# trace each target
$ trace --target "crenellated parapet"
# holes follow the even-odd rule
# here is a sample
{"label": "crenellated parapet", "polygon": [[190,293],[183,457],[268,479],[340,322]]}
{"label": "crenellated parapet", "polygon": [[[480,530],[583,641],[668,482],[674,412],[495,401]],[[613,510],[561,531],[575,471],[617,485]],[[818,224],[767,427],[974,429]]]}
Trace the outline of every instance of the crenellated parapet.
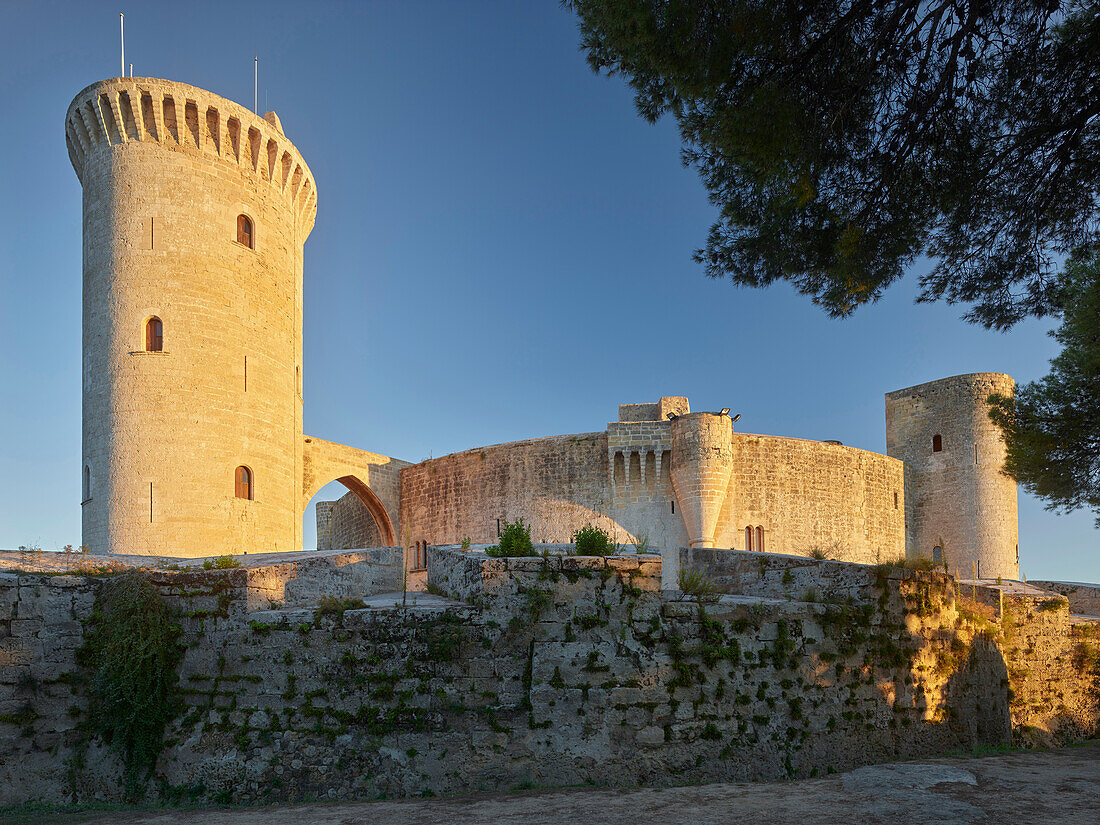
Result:
{"label": "crenellated parapet", "polygon": [[124,77],[99,81],[78,93],[68,108],[65,121],[66,141],[72,165],[82,183],[85,160],[101,148],[135,142],[153,142],[170,151],[198,154],[220,159],[244,176],[278,190],[294,208],[304,241],[314,225],[317,205],[316,185],[310,169],[294,145],[286,138],[274,112],[263,118],[238,104],[191,85],[156,78]]}

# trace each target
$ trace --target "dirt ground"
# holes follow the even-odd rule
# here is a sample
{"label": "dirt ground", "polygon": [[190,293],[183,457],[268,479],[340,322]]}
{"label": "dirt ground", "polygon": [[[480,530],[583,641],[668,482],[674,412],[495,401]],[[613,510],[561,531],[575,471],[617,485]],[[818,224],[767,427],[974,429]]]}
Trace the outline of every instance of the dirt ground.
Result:
{"label": "dirt ground", "polygon": [[459,825],[486,823],[497,825],[641,823],[647,822],[704,825],[745,822],[772,825],[808,825],[820,823],[856,823],[860,825],[937,825],[941,823],[1008,823],[1012,825],[1070,823],[1100,825],[1100,740],[1080,746],[1052,751],[1017,751],[982,757],[948,758],[865,767],[843,774],[791,782],[726,784],[655,789],[618,790],[582,788],[475,795],[447,798],[243,808],[213,808],[182,810],[133,810],[38,813],[10,811],[0,818],[9,823],[123,823],[130,825]]}

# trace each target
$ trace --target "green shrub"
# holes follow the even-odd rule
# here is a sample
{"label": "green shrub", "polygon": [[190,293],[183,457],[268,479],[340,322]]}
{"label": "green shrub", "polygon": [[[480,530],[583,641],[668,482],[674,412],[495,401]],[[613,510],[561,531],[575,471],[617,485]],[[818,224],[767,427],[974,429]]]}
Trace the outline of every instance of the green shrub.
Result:
{"label": "green shrub", "polygon": [[612,543],[610,535],[600,527],[589,524],[575,532],[572,538],[576,548],[576,556],[607,556],[616,552],[617,546]]}
{"label": "green shrub", "polygon": [[696,569],[692,570],[681,568],[678,579],[679,590],[699,602],[708,601],[717,601],[718,595],[716,587],[705,571]]}
{"label": "green shrub", "polygon": [[151,776],[162,747],[165,726],[181,712],[182,706],[178,692],[178,668],[184,649],[179,640],[182,632],[176,613],[141,574],[133,571],[104,582],[87,625],[84,645],[78,652],[78,660],[89,672],[88,727],[123,757],[127,797],[139,796],[140,786]]}
{"label": "green shrub", "polygon": [[223,555],[214,558],[204,560],[202,565],[204,570],[219,569],[229,569],[241,567],[241,562],[230,555]]}
{"label": "green shrub", "polygon": [[334,615],[338,622],[342,622],[344,611],[349,610],[362,609],[366,607],[365,602],[360,598],[339,598],[325,595],[320,598],[315,615],[315,620],[327,615]]}
{"label": "green shrub", "polygon": [[530,525],[525,524],[522,518],[514,522],[505,522],[497,545],[486,549],[487,555],[494,557],[511,557],[536,556],[530,536]]}

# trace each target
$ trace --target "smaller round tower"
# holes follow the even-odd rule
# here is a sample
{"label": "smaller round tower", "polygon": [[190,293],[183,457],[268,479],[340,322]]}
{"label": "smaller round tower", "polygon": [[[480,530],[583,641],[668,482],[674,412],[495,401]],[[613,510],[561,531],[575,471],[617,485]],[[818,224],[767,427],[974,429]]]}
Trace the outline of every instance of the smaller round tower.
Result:
{"label": "smaller round tower", "polygon": [[997,373],[973,373],[934,381],[885,394],[887,454],[905,462],[906,555],[943,561],[949,571],[968,579],[976,569],[980,578],[1019,578],[1017,506],[1017,484],[1002,472],[1006,448],[1000,431],[990,418],[988,399],[991,394],[1013,395],[1015,384],[1011,376]]}
{"label": "smaller round tower", "polygon": [[714,547],[719,516],[727,497],[732,470],[732,422],[726,414],[699,412],[676,416],[671,423],[671,480],[691,547]]}

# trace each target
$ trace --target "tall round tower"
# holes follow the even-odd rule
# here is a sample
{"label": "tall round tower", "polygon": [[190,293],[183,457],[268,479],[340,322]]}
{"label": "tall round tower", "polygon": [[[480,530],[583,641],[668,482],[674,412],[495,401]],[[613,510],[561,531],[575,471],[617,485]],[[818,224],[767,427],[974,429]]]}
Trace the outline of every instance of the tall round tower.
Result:
{"label": "tall round tower", "polygon": [[945,561],[948,569],[967,579],[977,569],[981,577],[1017,579],[1019,574],[1016,482],[1002,473],[1006,447],[999,429],[990,419],[988,399],[991,394],[1013,395],[1015,384],[1009,375],[994,373],[977,373],[946,378],[886,394],[887,455],[905,461],[907,554]]}
{"label": "tall round tower", "polygon": [[303,245],[315,221],[316,189],[309,167],[283,133],[274,112],[262,119],[243,107],[190,85],[151,78],[114,78],[81,90],[69,107],[65,123],[68,152],[83,189],[83,542],[94,552],[188,556],[297,549],[301,546],[298,508],[303,446],[301,385]]}

